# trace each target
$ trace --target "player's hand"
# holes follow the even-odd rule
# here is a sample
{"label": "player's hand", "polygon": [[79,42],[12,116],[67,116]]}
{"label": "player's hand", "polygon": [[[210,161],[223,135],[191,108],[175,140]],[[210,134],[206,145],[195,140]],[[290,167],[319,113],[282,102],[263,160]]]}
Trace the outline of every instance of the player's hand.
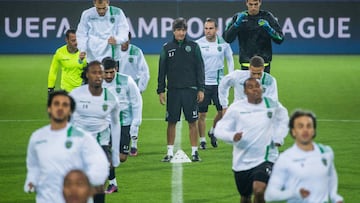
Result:
{"label": "player's hand", "polygon": [[237,14],[234,24],[235,27],[239,27],[242,22],[243,19],[247,16],[248,16],[248,13],[245,11],[241,12],[237,13]]}
{"label": "player's hand", "polygon": [[235,142],[237,142],[241,140],[243,133],[244,132],[239,132],[235,134],[233,140]]}
{"label": "player's hand", "polygon": [[227,108],[223,108],[222,111],[222,116],[224,116],[225,112],[226,114]]}
{"label": "player's hand", "polygon": [[259,19],[258,21],[258,25],[264,27],[270,27],[270,25],[268,21],[264,19]]}
{"label": "player's hand", "polygon": [[303,188],[300,189],[300,194],[302,198],[306,198],[307,197],[310,195],[310,191],[307,190]]}
{"label": "player's hand", "polygon": [[116,45],[116,39],[112,36],[108,39],[108,43],[111,45]]}
{"label": "player's hand", "polygon": [[48,95],[49,95],[54,92],[54,87],[52,88],[48,88]]}
{"label": "player's hand", "polygon": [[35,185],[34,187],[33,183],[29,182],[31,183],[28,183],[27,188],[28,186],[27,191],[29,193],[35,192]]}
{"label": "player's hand", "polygon": [[159,98],[160,104],[165,105],[166,103],[165,93],[159,93]]}
{"label": "player's hand", "polygon": [[204,100],[204,92],[203,91],[199,91],[197,95],[197,102],[200,103]]}
{"label": "player's hand", "polygon": [[82,61],[83,61],[86,55],[86,52],[80,52],[79,56],[79,60]]}

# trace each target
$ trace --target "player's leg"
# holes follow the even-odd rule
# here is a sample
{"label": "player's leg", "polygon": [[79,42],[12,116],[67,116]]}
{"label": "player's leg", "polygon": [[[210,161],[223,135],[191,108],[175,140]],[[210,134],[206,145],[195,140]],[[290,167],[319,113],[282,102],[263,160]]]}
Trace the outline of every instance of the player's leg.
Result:
{"label": "player's leg", "polygon": [[208,133],[208,137],[209,136],[211,140],[211,144],[213,147],[217,147],[218,145],[217,139],[214,135],[214,130],[218,121],[222,118],[223,114],[222,111],[222,107],[220,104],[219,98],[218,95],[218,85],[214,85],[213,87],[212,85],[212,92],[211,99],[216,108],[217,112],[216,116],[214,117],[213,124]]}
{"label": "player's leg", "polygon": [[[114,170],[115,170],[111,163],[112,158],[111,151],[111,146],[109,145],[101,145],[102,148],[107,158],[110,163],[109,173],[110,172],[111,173],[112,168]],[[94,198],[94,203],[104,203],[105,201],[105,195],[106,191],[102,191],[104,192],[100,192],[94,195],[93,200]],[[108,133],[106,130],[102,132],[99,134],[103,136],[106,135],[103,133],[107,133],[110,134],[110,130]],[[114,174],[109,174],[108,179],[111,179]]]}
{"label": "player's leg", "polygon": [[204,99],[201,103],[198,104],[199,108],[199,115],[198,124],[198,128],[200,139],[200,149],[206,149],[206,139],[205,135],[206,129],[206,116],[208,109],[209,104],[210,106],[211,101],[211,97],[208,86],[205,86]]}
{"label": "player's leg", "polygon": [[254,203],[265,203],[264,196],[265,191],[272,169],[273,163],[269,162],[265,162],[254,168],[253,172],[254,180],[252,188],[253,186],[254,198]]}
{"label": "player's leg", "polygon": [[171,89],[173,90],[168,90],[167,94],[166,115],[166,121],[168,122],[167,129],[167,155],[161,160],[164,162],[170,162],[173,156],[173,152],[175,139],[176,127],[176,122],[180,120],[181,108],[181,102],[180,98],[179,91],[175,89]]}
{"label": "player's leg", "polygon": [[197,132],[198,134],[197,124],[198,116],[197,90],[192,89],[188,88],[190,89],[186,89],[182,90],[182,105],[185,118],[187,120],[189,127],[189,133],[190,141],[192,152],[192,161],[194,162],[199,161],[201,160],[199,156],[198,149],[198,137]]}
{"label": "player's leg", "polygon": [[244,171],[234,171],[234,176],[237,189],[240,195],[240,203],[251,203],[252,185],[253,180],[252,182],[251,170],[248,170]]}

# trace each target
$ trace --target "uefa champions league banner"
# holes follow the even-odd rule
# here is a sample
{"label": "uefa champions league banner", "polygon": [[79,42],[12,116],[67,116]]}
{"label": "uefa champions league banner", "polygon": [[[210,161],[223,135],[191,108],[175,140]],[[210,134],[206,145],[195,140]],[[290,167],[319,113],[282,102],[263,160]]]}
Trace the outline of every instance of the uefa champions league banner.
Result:
{"label": "uefa champions league banner", "polygon": [[[277,17],[285,35],[285,40],[281,45],[273,44],[274,52],[281,54],[360,54],[360,19],[358,15],[360,11],[360,1],[325,1],[321,2],[297,1],[263,1],[262,9],[271,11]],[[0,54],[29,53],[34,54],[42,53],[53,54],[57,48],[64,44],[64,33],[69,27],[76,28],[83,10],[92,6],[92,1],[10,1],[0,0]],[[244,1],[150,1],[134,1],[119,2],[111,1],[112,5],[122,8],[127,16],[133,38],[132,43],[141,47],[146,54],[159,54],[163,44],[172,39],[172,31],[171,24],[174,18],[181,16],[188,20],[188,38],[197,39],[203,35],[203,21],[208,17],[214,17],[218,22],[220,35],[233,14],[246,9]],[[234,53],[238,54],[238,46],[236,40],[232,45]]]}

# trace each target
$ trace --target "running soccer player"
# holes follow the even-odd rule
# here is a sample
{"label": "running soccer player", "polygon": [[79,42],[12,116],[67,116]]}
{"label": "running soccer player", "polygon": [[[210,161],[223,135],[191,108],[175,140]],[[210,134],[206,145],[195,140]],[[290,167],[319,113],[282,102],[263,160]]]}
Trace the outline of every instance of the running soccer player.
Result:
{"label": "running soccer player", "polygon": [[265,200],[270,201],[282,201],[287,200],[288,203],[324,202],[343,203],[343,198],[337,193],[338,181],[337,175],[334,162],[334,153],[331,147],[317,143],[313,141],[316,135],[316,128],[317,124],[315,115],[311,112],[297,110],[291,115],[289,125],[291,135],[295,140],[294,145],[282,153],[279,158],[275,163],[265,194]]}
{"label": "running soccer player", "polygon": [[199,103],[199,114],[198,127],[200,138],[200,149],[206,149],[206,140],[205,136],[206,126],[206,115],[208,110],[208,106],[212,103],[216,106],[217,113],[213,121],[213,124],[208,133],[213,147],[217,147],[217,141],[213,134],[213,129],[215,128],[216,124],[222,117],[222,108],[219,101],[218,94],[218,86],[220,81],[224,75],[224,59],[226,58],[228,70],[229,73],[233,71],[234,69],[233,53],[229,44],[224,41],[221,36],[217,36],[218,26],[216,21],[212,18],[207,18],[204,25],[204,36],[196,41],[199,45],[203,59],[204,63],[205,73],[205,87],[204,98],[203,102]]}
{"label": "running soccer player", "polygon": [[[134,80],[130,76],[116,72],[117,68],[115,59],[114,61],[111,57],[107,57],[103,59],[102,63],[104,67],[104,76],[103,87],[107,88],[113,91],[118,99],[121,109],[119,117],[120,117],[121,129],[120,148],[116,150],[120,151],[120,162],[125,162],[129,153],[130,137],[137,136],[139,128],[142,118],[142,98],[139,90]],[[115,174],[115,170],[112,166],[110,169],[109,184],[107,190],[104,192],[108,194],[118,191],[116,178]]]}
{"label": "running soccer player", "polygon": [[[103,79],[103,73],[104,69],[102,65],[98,60],[90,62],[86,71],[86,76],[88,80],[88,84],[84,85],[73,90],[70,94],[77,103],[78,107],[74,114],[73,119],[74,125],[82,128],[91,133],[92,135],[102,147],[105,152],[106,153],[110,163],[115,167],[119,166],[120,162],[119,158],[120,138],[120,123],[119,119],[120,109],[119,102],[115,94],[111,90],[102,87]],[[104,202],[105,200],[104,190],[103,193],[98,195],[96,202]],[[110,148],[110,138],[112,142],[112,144]]]}
{"label": "running soccer player", "polygon": [[[139,89],[140,93],[144,92],[147,87],[150,77],[149,68],[142,51],[140,48],[130,43],[131,37],[130,31],[128,36],[129,40],[121,45],[121,49],[119,59],[119,67],[118,72],[127,75],[131,76],[136,83]],[[130,156],[137,156],[138,146],[137,147],[138,140],[138,133],[131,135],[131,141]],[[142,112],[140,112],[140,116],[142,116]]]}
{"label": "running soccer player", "polygon": [[264,60],[259,56],[253,56],[250,61],[250,70],[236,70],[230,73],[223,78],[220,82],[219,87],[219,100],[221,105],[223,109],[223,114],[225,113],[229,103],[228,99],[230,87],[234,87],[234,102],[238,100],[246,98],[244,91],[244,81],[250,77],[252,78],[259,79],[261,83],[262,90],[263,96],[271,98],[273,100],[278,100],[278,96],[277,83],[275,78],[269,74],[264,72]]}
{"label": "running soccer player", "polygon": [[37,130],[32,134],[28,145],[26,161],[27,169],[27,174],[24,188],[25,192],[36,192],[36,203],[43,203],[55,202],[60,203],[65,203],[62,190],[64,176],[72,169],[80,169],[84,171],[89,178],[91,184],[97,188],[97,191],[102,191],[103,185],[108,175],[108,162],[103,151],[94,138],[90,134],[68,122],[75,109],[75,101],[64,91],[56,91],[49,94],[47,105],[47,110],[50,120],[50,125],[47,125]]}
{"label": "running soccer player", "polygon": [[288,132],[287,124],[289,120],[287,110],[278,102],[266,97],[262,97],[261,83],[254,78],[248,78],[244,84],[244,92],[248,98],[234,102],[230,107],[216,126],[215,131],[215,137],[229,143],[233,144],[233,155],[232,168],[234,174],[236,185],[241,197],[240,200],[241,203],[250,203],[254,192],[254,203],[264,203],[264,192],[271,172],[272,166],[276,159],[279,153],[277,147],[282,145]]}

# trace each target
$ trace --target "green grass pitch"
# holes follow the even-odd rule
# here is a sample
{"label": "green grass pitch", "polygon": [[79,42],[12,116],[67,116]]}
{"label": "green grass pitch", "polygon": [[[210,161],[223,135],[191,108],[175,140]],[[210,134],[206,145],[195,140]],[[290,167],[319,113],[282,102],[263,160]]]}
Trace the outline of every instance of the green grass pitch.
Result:
{"label": "green grass pitch", "polygon": [[[277,78],[280,100],[290,113],[297,108],[313,110],[317,115],[319,121],[316,141],[326,144],[331,145],[335,153],[335,159],[339,180],[339,193],[344,196],[347,203],[358,202],[360,187],[360,161],[359,157],[360,151],[360,116],[360,66],[360,56],[286,55],[275,55],[272,64],[272,74]],[[35,195],[23,193],[23,187],[26,171],[25,160],[27,143],[30,135],[34,130],[48,123],[46,111],[47,81],[47,76],[52,55],[0,55],[0,133],[1,137],[0,146],[0,203],[27,203],[34,202]],[[143,95],[144,101],[143,122],[140,129],[139,140],[139,156],[130,158],[116,170],[120,191],[106,197],[108,203],[125,202],[171,202],[172,187],[171,183],[172,175],[172,164],[159,162],[166,152],[166,124],[163,119],[165,114],[165,107],[160,105],[156,92],[158,55],[147,55],[147,61],[150,67],[151,77],[149,85]],[[216,150],[210,146],[207,150],[199,152],[203,162],[183,164],[182,189],[182,197],[176,197],[186,203],[213,202],[239,202],[239,197],[234,182],[231,168],[232,152],[232,146],[221,142]],[[189,142],[187,125],[184,121],[182,129],[182,149],[189,155],[191,151]],[[215,113],[215,109],[211,107],[208,115],[207,126],[211,124],[211,119]],[[288,137],[285,145],[280,150],[284,150],[292,144],[292,139]],[[238,68],[237,57],[235,63]]]}

